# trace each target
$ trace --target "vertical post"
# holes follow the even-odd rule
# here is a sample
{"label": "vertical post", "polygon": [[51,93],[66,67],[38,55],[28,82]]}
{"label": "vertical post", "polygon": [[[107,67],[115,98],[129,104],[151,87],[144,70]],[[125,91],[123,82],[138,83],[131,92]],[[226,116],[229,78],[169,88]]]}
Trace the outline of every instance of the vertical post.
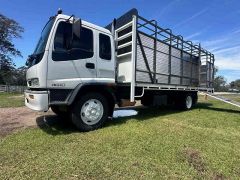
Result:
{"label": "vertical post", "polygon": [[209,87],[211,87],[212,79],[212,56],[213,55],[209,54],[210,58],[210,60],[209,67],[210,65],[209,70]]}
{"label": "vertical post", "polygon": [[171,54],[172,49],[171,51],[172,47],[172,34],[170,34],[170,39],[169,52],[169,57],[168,70],[169,74],[168,78],[169,76],[168,80],[168,84],[171,84],[171,60],[172,52]]}
{"label": "vertical post", "polygon": [[215,71],[214,63],[215,59],[214,55],[212,53],[213,60],[212,69],[213,67],[212,78],[212,84],[211,88],[213,88],[214,79]]}
{"label": "vertical post", "polygon": [[[118,33],[117,33],[114,25],[112,24],[112,34],[114,38],[113,37],[114,41],[114,55],[115,53],[114,60],[115,58],[114,62],[115,76],[115,82],[119,81],[118,80],[118,67],[117,54],[118,48],[117,50],[118,43],[117,39],[118,37]],[[114,21],[112,23],[116,23],[115,18]]]}
{"label": "vertical post", "polygon": [[132,21],[132,52],[131,56],[132,66],[132,77],[130,91],[130,101],[133,102],[135,101],[135,86],[136,78],[135,74],[136,68],[136,48],[137,44],[136,40],[137,26],[137,18],[134,14],[133,16]]}
{"label": "vertical post", "polygon": [[183,60],[184,62],[183,57],[183,39],[181,39],[181,54],[180,67],[180,71],[181,69],[180,74],[181,72],[180,84],[183,85]]}
{"label": "vertical post", "polygon": [[206,88],[208,88],[208,55],[206,51]]}
{"label": "vertical post", "polygon": [[198,84],[200,87],[201,83],[201,64],[202,66],[201,59],[201,45],[199,42],[199,53],[198,51],[199,55],[199,62],[198,60],[199,64],[199,69],[198,70],[199,72],[198,77],[199,75],[198,82],[199,80]]}
{"label": "vertical post", "polygon": [[193,60],[192,55],[193,51],[192,53],[193,49],[192,50],[193,46],[191,43],[191,49],[190,62],[191,67],[190,78],[190,86],[192,86],[192,82],[193,76],[192,78],[193,74],[192,72],[193,70]]}
{"label": "vertical post", "polygon": [[154,50],[153,54],[154,52],[153,59],[153,70],[154,74],[153,77],[154,83],[157,83],[156,76],[156,61],[157,47],[157,21],[155,21],[155,31],[154,46]]}

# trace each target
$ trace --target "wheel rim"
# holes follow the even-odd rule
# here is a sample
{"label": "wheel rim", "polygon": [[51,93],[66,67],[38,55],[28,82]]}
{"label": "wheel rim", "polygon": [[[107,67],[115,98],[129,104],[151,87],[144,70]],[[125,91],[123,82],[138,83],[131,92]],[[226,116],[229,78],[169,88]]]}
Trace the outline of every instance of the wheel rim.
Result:
{"label": "wheel rim", "polygon": [[192,97],[191,96],[187,96],[186,101],[186,105],[187,109],[190,109],[192,106]]}
{"label": "wheel rim", "polygon": [[99,100],[95,99],[91,99],[87,101],[83,104],[83,105],[81,109],[81,114],[80,112],[81,118],[85,124],[89,125],[93,125],[97,123],[101,120],[104,111],[102,103]]}

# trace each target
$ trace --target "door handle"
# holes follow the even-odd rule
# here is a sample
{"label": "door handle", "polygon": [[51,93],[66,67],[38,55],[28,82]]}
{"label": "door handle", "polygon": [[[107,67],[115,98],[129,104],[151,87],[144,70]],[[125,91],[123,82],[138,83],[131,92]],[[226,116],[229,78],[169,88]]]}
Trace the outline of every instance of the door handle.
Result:
{"label": "door handle", "polygon": [[86,68],[91,69],[95,69],[95,64],[93,63],[86,63]]}

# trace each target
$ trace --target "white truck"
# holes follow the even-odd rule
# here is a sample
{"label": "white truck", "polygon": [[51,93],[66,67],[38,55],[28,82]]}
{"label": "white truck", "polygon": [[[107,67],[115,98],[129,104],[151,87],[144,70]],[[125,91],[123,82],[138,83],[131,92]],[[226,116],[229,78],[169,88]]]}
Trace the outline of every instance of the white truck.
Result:
{"label": "white truck", "polygon": [[191,109],[197,102],[197,92],[202,91],[213,92],[214,64],[214,55],[204,49],[199,45],[195,45],[190,41],[186,41],[179,35],[174,35],[170,29],[160,28],[155,20],[148,20],[140,16],[135,8],[128,12],[108,25],[104,28],[79,19],[74,16],[63,15],[60,9],[57,15],[51,17],[43,29],[39,41],[33,54],[30,55],[26,63],[29,67],[26,75],[28,88],[25,92],[25,105],[30,108],[37,111],[48,111],[49,108],[58,115],[70,115],[72,121],[80,131],[88,131],[96,129],[102,126],[107,119],[113,115],[114,108],[117,103],[120,106],[132,106],[137,99],[145,106],[174,104],[184,109]]}

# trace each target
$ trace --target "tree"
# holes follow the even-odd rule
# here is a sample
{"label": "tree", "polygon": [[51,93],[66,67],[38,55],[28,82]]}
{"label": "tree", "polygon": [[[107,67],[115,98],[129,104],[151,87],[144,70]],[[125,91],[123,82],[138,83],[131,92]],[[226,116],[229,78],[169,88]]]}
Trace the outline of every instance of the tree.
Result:
{"label": "tree", "polygon": [[12,73],[14,70],[15,65],[12,58],[18,56],[22,56],[20,51],[15,47],[13,43],[13,39],[17,38],[21,38],[21,33],[25,32],[24,31],[24,30],[15,20],[8,18],[0,13],[0,83],[11,83],[12,79]]}
{"label": "tree", "polygon": [[240,79],[238,79],[236,80],[231,82],[230,85],[231,89],[235,89],[240,90]]}
{"label": "tree", "polygon": [[226,86],[226,81],[224,77],[222,76],[216,76],[214,80],[214,87],[215,91],[227,91],[228,89]]}
{"label": "tree", "polygon": [[16,85],[25,86],[27,82],[26,81],[26,75],[27,67],[25,66],[21,66],[23,67],[20,67],[16,69],[15,70],[13,74],[13,83]]}

